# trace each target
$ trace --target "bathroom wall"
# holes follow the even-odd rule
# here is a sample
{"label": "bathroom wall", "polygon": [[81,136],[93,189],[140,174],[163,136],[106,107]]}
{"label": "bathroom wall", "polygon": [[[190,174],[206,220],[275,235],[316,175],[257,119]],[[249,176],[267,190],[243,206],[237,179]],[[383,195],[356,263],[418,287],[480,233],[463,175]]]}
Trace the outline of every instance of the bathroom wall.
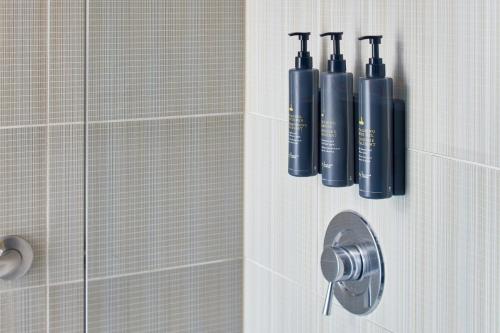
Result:
{"label": "bathroom wall", "polygon": [[244,100],[244,2],[229,0],[191,1],[134,0],[106,1],[91,0],[89,10],[89,141],[88,272],[89,332],[237,332],[242,330],[243,123]]}
{"label": "bathroom wall", "polygon": [[[424,1],[298,0],[268,1],[247,1],[245,152],[245,299],[244,326],[246,332],[398,332],[498,332],[500,325],[500,288],[497,284],[499,273],[500,231],[498,226],[500,193],[499,83],[500,69],[497,59],[500,43],[499,4],[495,1]],[[356,187],[337,189],[322,187],[320,177],[300,179],[287,176],[287,145],[288,69],[292,67],[299,42],[286,36],[289,31],[312,31],[312,52],[316,65],[324,70],[331,42],[319,42],[318,33],[326,31],[344,31],[343,49],[349,70],[359,77],[370,54],[369,43],[360,44],[355,38],[368,33],[384,34],[381,50],[389,76],[394,78],[396,96],[406,99],[408,108],[407,133],[407,196],[381,201],[367,201],[358,196]],[[333,215],[348,209],[357,211],[369,221],[379,238],[385,259],[386,283],[382,300],[375,312],[365,317],[354,317],[337,304],[331,317],[322,317],[321,312],[326,285],[319,269],[319,259],[325,230]]]}
{"label": "bathroom wall", "polygon": [[28,240],[34,248],[34,261],[30,272],[20,280],[12,282],[0,281],[0,332],[74,332],[82,331],[83,317],[83,181],[83,2],[60,0],[42,1],[36,0],[5,0],[0,7],[0,123],[0,235],[19,235]]}
{"label": "bathroom wall", "polygon": [[[238,332],[242,329],[243,128],[244,88],[244,2],[229,0],[189,1],[89,0],[87,132],[88,195],[87,220],[88,316],[89,332]],[[35,251],[34,266],[27,276],[16,282],[0,282],[0,332],[83,332],[84,315],[84,205],[84,58],[85,0],[4,0],[0,8],[0,175],[0,235],[18,234],[30,241]]]}

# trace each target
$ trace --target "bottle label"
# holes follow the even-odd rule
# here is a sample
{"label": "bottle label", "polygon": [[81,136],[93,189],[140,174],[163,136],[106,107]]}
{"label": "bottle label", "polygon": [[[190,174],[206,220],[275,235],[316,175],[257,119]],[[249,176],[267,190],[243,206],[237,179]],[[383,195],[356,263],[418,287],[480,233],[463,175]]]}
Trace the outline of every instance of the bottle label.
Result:
{"label": "bottle label", "polygon": [[[363,117],[361,116],[358,122],[358,144],[359,142],[358,151],[358,157],[359,161],[365,163],[370,164],[372,160],[372,152],[376,145],[376,141],[375,139],[376,133],[375,129],[365,128],[365,123]],[[362,171],[359,172],[359,177],[366,179],[371,177],[371,174],[368,174]]]}
{"label": "bottle label", "polygon": [[294,109],[290,105],[289,110],[289,143],[294,145],[298,145],[303,141],[302,136],[302,131],[307,128],[307,125],[304,119],[301,115],[294,114]]}
{"label": "bottle label", "polygon": [[325,116],[322,112],[321,119],[321,153],[334,153],[340,149],[337,145],[337,137],[336,122],[332,120],[325,119]]}

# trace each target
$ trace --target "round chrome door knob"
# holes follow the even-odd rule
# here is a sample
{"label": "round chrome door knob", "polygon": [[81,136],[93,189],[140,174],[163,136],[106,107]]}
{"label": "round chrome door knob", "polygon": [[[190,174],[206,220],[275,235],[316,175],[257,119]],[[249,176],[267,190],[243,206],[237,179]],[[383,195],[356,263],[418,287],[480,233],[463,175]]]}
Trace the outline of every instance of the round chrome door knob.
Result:
{"label": "round chrome door knob", "polygon": [[24,239],[18,236],[6,236],[4,237],[0,237],[0,279],[7,280],[14,280],[19,278],[26,274],[31,267],[33,260],[33,251],[31,245]]}

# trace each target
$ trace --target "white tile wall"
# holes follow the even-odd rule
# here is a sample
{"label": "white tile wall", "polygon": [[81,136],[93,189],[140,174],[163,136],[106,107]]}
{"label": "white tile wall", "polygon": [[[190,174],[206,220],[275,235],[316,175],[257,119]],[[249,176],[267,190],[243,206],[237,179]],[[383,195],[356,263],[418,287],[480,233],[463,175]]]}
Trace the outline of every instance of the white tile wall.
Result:
{"label": "white tile wall", "polygon": [[[500,290],[495,284],[500,268],[498,261],[500,246],[498,226],[500,185],[498,119],[498,65],[495,60],[500,34],[498,22],[499,7],[495,1],[347,1],[283,1],[276,7],[263,0],[247,2],[245,180],[245,332],[280,332],[292,322],[294,332],[305,323],[311,326],[298,332],[440,332],[499,332]],[[285,34],[293,30],[313,31],[312,51],[316,66],[324,69],[331,42],[318,43],[318,31],[344,30],[343,48],[349,69],[359,78],[370,51],[369,45],[355,40],[362,34],[379,33],[384,35],[382,53],[389,75],[395,79],[395,95],[406,99],[408,108],[408,191],[406,196],[382,201],[370,201],[359,198],[357,188],[335,189],[323,187],[319,177],[300,179],[287,176],[287,70],[293,66],[297,43]],[[332,318],[319,316],[326,286],[319,268],[319,256],[326,227],[334,214],[347,209],[358,211],[371,224],[380,240],[386,264],[386,285],[381,303],[373,314],[359,319],[336,305]],[[273,308],[286,307],[290,304],[308,304],[314,296],[319,304],[314,311],[296,306],[290,311],[273,312]],[[315,275],[318,282],[310,282]]]}
{"label": "white tile wall", "polygon": [[247,139],[245,143],[245,164],[246,168],[245,197],[245,256],[249,259],[264,265],[304,286],[315,286],[317,279],[317,214],[318,196],[316,178],[302,178],[294,179],[287,176],[287,141],[279,139],[287,136],[287,123],[277,120],[271,120],[252,114],[246,114],[246,132],[258,134]]}

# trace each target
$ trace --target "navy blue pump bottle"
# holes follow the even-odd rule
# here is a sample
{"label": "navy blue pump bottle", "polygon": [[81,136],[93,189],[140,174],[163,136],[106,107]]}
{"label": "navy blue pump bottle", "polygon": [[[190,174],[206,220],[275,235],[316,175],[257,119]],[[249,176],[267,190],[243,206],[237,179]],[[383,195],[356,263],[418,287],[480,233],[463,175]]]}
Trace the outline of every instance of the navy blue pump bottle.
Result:
{"label": "navy blue pump bottle", "polygon": [[327,71],[321,74],[321,115],[320,119],[321,129],[320,143],[321,151],[320,157],[321,161],[320,165],[321,169],[323,185],[333,187],[340,187],[351,186],[354,181],[354,158],[353,109],[353,77],[352,73],[346,73],[346,63],[340,51],[340,42],[343,32],[329,32],[319,35],[322,37],[330,37],[334,42],[334,52],[328,61],[328,66]]}
{"label": "navy blue pump bottle", "polygon": [[310,34],[309,32],[296,32],[288,34],[291,36],[297,36],[301,42],[301,49],[295,60],[295,68],[289,70],[289,132],[288,141],[289,145],[288,158],[288,173],[293,176],[300,177],[315,176],[318,172],[318,148],[319,128],[318,124],[319,86],[319,71],[313,68],[313,60],[307,49],[307,44]]}
{"label": "navy blue pump bottle", "polygon": [[372,47],[372,56],[366,66],[366,77],[360,78],[359,87],[358,137],[358,163],[359,193],[361,197],[372,199],[379,199],[390,198],[393,193],[393,83],[391,78],[385,77],[385,66],[379,54],[379,47],[381,43],[382,35],[364,36],[358,40],[369,40]]}

